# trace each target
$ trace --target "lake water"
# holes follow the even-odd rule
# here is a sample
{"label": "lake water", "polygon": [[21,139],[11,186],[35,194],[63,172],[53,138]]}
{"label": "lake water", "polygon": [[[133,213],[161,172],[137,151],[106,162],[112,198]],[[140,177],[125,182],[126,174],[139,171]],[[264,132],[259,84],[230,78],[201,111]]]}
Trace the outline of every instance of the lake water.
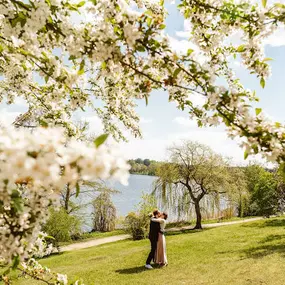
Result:
{"label": "lake water", "polygon": [[[152,176],[142,175],[137,175],[131,174],[129,180],[129,185],[125,186],[117,182],[107,182],[106,184],[110,187],[116,190],[120,191],[120,193],[112,195],[112,200],[117,210],[117,216],[126,216],[130,212],[135,210],[135,206],[140,202],[143,193],[151,193],[153,190],[153,184],[157,177]],[[84,218],[84,225],[83,229],[88,231],[91,227],[92,223],[92,215],[91,217],[92,209],[92,205],[86,205],[83,210],[81,210],[82,215]],[[87,195],[78,199],[81,204],[87,204],[93,200],[94,196],[90,195]]]}
{"label": "lake water", "polygon": [[[117,217],[126,216],[130,212],[136,210],[136,205],[141,201],[142,193],[150,193],[153,191],[154,187],[153,188],[154,183],[157,178],[153,176],[141,175],[130,175],[129,181],[129,185],[125,186],[117,182],[106,182],[107,186],[111,187],[113,189],[120,191],[120,193],[112,195],[112,200],[117,210]],[[93,193],[92,195],[82,194],[75,201],[80,204],[84,205],[80,211],[80,213],[84,222],[83,229],[85,231],[90,231],[92,228],[92,216],[93,208],[90,202],[96,197]],[[203,215],[207,218],[211,218],[215,217],[219,215],[219,211],[224,209],[228,207],[228,204],[226,200],[222,198],[220,201],[219,209],[215,206],[213,206],[213,198],[209,196],[205,196],[201,202],[201,207]],[[178,217],[176,211],[173,209],[166,208],[166,206],[161,203],[159,203],[158,207],[163,210],[167,211],[169,215],[169,221],[188,220],[195,217],[194,207],[192,207],[182,216]]]}

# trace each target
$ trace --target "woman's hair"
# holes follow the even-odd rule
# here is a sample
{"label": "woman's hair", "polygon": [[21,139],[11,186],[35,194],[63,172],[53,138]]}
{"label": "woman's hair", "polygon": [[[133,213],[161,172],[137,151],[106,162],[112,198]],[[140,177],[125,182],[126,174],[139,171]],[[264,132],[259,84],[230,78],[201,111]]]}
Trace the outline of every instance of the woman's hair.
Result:
{"label": "woman's hair", "polygon": [[158,214],[159,212],[156,208],[153,212],[153,216],[159,215]]}
{"label": "woman's hair", "polygon": [[167,220],[168,216],[167,213],[163,212],[164,219]]}

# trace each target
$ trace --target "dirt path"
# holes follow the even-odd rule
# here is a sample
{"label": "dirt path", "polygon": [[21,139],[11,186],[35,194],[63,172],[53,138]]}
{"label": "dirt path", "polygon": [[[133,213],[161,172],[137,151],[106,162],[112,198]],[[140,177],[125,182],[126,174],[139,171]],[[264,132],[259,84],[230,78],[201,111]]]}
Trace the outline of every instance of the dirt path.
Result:
{"label": "dirt path", "polygon": [[[120,235],[103,238],[96,239],[84,242],[76,243],[61,247],[59,251],[70,251],[87,248],[117,241],[129,239],[131,236],[127,234],[125,235]],[[264,219],[261,217],[256,217],[258,218],[253,218],[236,221],[229,222],[225,222],[208,224],[204,224],[202,228],[212,228],[236,224],[246,223]],[[167,230],[167,232],[171,232],[183,230],[188,230],[193,228],[193,226],[185,226],[187,227],[177,228],[172,228]]]}
{"label": "dirt path", "polygon": [[127,239],[131,237],[132,236],[125,234],[127,235],[120,235],[103,238],[95,239],[89,241],[76,243],[61,247],[60,246],[60,251],[70,251],[75,250],[82,249],[108,243]]}

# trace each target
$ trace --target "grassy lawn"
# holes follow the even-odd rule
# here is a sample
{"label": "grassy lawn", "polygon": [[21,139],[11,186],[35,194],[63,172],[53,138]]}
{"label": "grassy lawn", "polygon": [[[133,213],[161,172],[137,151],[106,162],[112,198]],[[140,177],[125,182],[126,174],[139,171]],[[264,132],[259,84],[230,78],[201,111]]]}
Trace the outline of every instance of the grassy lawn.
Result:
{"label": "grassy lawn", "polygon": [[253,218],[257,218],[257,216],[248,216],[243,218],[237,217],[232,217],[227,219],[225,218],[221,220],[217,219],[215,219],[203,220],[203,224],[206,224],[219,223],[217,222],[221,223],[225,222],[238,221],[245,220]]}
{"label": "grassy lawn", "polygon": [[[235,221],[239,221],[247,219],[256,218],[256,216],[249,216],[247,217],[242,218],[238,217],[233,217],[226,219],[226,218],[221,220],[217,219],[213,219],[205,220],[203,218],[202,224],[208,224],[219,223]],[[194,227],[195,223],[195,220],[193,220],[190,222],[183,221],[177,222],[173,222],[167,223],[166,228],[170,228],[183,227],[193,225]]]}
{"label": "grassy lawn", "polygon": [[[112,285],[131,284],[141,285],[148,284],[170,285],[174,284],[205,285],[285,285],[285,217],[281,218],[268,219],[245,224],[227,226],[199,231],[189,231],[188,233],[167,235],[167,239],[169,266],[165,268],[146,271],[143,266],[149,250],[149,240],[137,241],[124,241],[62,254],[44,259],[40,262],[58,272],[65,273],[73,279],[82,278],[86,284]],[[30,285],[39,283],[28,279],[15,281],[15,284]]]}
{"label": "grassy lawn", "polygon": [[72,244],[81,242],[85,242],[91,240],[102,238],[119,235],[125,234],[125,231],[121,230],[113,230],[115,231],[107,232],[98,232],[84,233],[81,238],[77,240],[73,240],[66,242],[59,242],[59,244],[60,246]]}

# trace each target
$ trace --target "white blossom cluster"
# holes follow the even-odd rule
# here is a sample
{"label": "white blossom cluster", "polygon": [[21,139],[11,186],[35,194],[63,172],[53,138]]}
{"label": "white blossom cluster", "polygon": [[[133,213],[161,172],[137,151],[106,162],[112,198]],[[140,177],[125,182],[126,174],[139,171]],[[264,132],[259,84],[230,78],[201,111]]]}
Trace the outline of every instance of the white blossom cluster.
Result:
{"label": "white blossom cluster", "polygon": [[[68,282],[68,278],[66,274],[54,273],[48,268],[44,266],[41,265],[38,261],[33,258],[31,258],[27,261],[22,263],[21,266],[22,275],[28,278],[35,278],[40,281],[42,281],[47,284],[54,285],[63,285],[72,284]],[[72,283],[74,285],[84,285],[82,281],[78,280]]]}
{"label": "white blossom cluster", "polygon": [[119,155],[116,150],[102,145],[98,147],[79,142],[74,139],[66,140],[63,130],[57,129],[38,129],[32,134],[26,130],[18,130],[2,127],[0,131],[0,245],[1,256],[9,263],[14,256],[19,256],[21,260],[27,258],[35,245],[42,224],[47,218],[49,204],[57,205],[59,198],[57,194],[67,183],[74,187],[84,180],[115,178],[123,183],[127,183],[129,166]]}
{"label": "white blossom cluster", "polygon": [[46,233],[42,232],[40,232],[36,240],[30,253],[30,255],[34,257],[35,258],[42,258],[50,255],[54,252],[54,248],[52,243],[50,242],[48,242],[49,237]]}

